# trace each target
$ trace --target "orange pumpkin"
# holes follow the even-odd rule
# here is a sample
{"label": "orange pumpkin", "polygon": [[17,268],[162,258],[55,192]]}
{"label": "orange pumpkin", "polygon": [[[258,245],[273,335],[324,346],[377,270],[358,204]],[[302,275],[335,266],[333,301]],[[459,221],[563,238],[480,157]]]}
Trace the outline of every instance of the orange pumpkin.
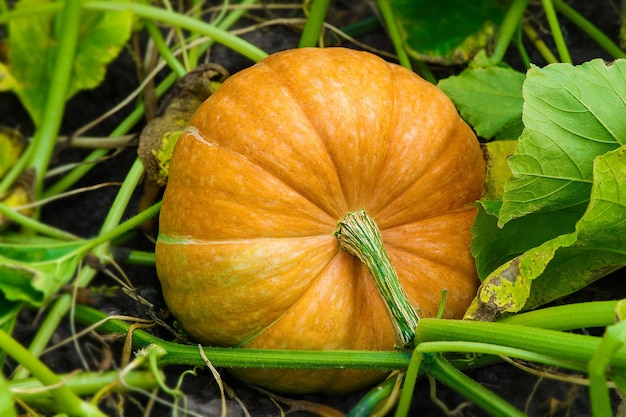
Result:
{"label": "orange pumpkin", "polygon": [[[478,282],[470,251],[470,228],[476,213],[474,203],[483,193],[486,165],[474,132],[462,121],[450,100],[436,87],[406,69],[368,53],[342,48],[306,48],[279,52],[229,78],[193,115],[172,156],[169,181],[163,198],[156,252],[156,265],[166,303],[183,328],[198,341],[207,345],[275,349],[393,350],[395,342],[393,323],[368,269],[356,257],[341,249],[335,234],[338,224],[347,214],[363,208],[378,225],[384,245],[406,295],[419,317],[432,317],[440,307],[442,291],[448,289],[445,317],[460,318],[475,294]],[[233,371],[243,379],[280,391],[303,392],[344,392],[371,385],[385,376],[379,372],[335,370],[239,370]]]}

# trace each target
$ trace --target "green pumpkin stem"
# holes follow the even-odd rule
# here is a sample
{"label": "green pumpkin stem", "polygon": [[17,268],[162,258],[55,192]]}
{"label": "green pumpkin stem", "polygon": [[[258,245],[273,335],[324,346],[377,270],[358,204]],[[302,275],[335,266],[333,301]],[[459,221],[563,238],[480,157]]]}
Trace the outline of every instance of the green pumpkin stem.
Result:
{"label": "green pumpkin stem", "polygon": [[402,348],[413,346],[416,328],[419,320],[418,315],[410,304],[403,289],[396,273],[384,248],[379,229],[375,222],[362,208],[361,210],[349,213],[339,223],[335,234],[340,244],[340,248],[357,257],[367,268],[373,277],[380,295],[385,303],[393,321],[397,344]]}

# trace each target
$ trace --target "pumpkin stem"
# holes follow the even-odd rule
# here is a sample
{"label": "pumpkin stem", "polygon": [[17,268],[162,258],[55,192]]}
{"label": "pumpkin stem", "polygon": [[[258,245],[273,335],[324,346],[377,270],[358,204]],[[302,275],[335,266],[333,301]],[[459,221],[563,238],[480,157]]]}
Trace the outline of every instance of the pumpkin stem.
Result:
{"label": "pumpkin stem", "polygon": [[384,248],[379,229],[375,222],[362,208],[361,210],[348,213],[345,218],[339,221],[337,230],[335,234],[340,244],[340,248],[359,258],[372,275],[380,295],[385,303],[392,319],[398,345],[402,348],[413,346],[415,331],[419,318],[408,300],[397,275]]}

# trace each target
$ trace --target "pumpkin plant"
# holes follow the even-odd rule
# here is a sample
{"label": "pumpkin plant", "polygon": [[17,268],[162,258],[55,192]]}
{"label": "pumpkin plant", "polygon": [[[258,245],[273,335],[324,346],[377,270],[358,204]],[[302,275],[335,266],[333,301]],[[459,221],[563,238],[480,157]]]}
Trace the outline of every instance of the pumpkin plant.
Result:
{"label": "pumpkin plant", "polygon": [[[486,168],[478,141],[444,93],[408,70],[367,53],[341,48],[304,48],[277,53],[228,79],[192,116],[172,155],[169,181],[164,194],[156,252],[156,264],[166,303],[187,333],[204,344],[269,349],[301,349],[390,350],[396,345],[409,345],[418,318],[435,316],[447,290],[444,317],[461,317],[479,285],[470,251],[470,228],[476,213],[474,202],[482,195]],[[352,371],[236,370],[243,379],[284,392],[343,392],[370,385],[383,377],[380,372]]]}

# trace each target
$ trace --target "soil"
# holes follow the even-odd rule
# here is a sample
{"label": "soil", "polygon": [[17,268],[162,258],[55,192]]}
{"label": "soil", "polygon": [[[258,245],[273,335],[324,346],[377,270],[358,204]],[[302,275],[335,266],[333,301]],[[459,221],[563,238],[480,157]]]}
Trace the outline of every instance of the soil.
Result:
{"label": "soil", "polygon": [[[519,369],[509,364],[498,364],[468,371],[468,375],[494,391],[531,416],[591,416],[586,387],[568,382],[557,382]],[[159,283],[153,268],[124,265],[124,271],[137,291],[155,307],[139,303],[120,290],[118,285],[105,274],[100,274],[91,289],[92,303],[108,314],[121,314],[147,318],[154,314],[168,323],[172,323],[160,294]],[[63,134],[69,134],[115,105],[138,85],[134,64],[128,52],[124,52],[110,67],[105,81],[98,89],[81,93],[70,100],[62,129]],[[266,394],[251,388],[222,372],[223,379],[236,395],[237,399],[227,399],[228,416],[245,416],[239,401],[243,403],[251,416],[279,416],[283,411],[295,416],[313,415],[312,411],[297,411],[304,401],[325,405],[346,414],[363,396],[364,391],[342,396],[309,395],[288,397],[293,401],[274,401]],[[48,204],[43,211],[43,221],[84,237],[96,235],[118,188],[113,185]],[[436,384],[436,402],[431,397],[429,380],[423,379],[418,382],[410,415],[433,416],[447,415],[480,416],[488,414],[449,389]],[[209,369],[199,369],[196,376],[186,376],[181,390],[185,391],[188,410],[203,416],[218,416],[221,411],[220,394],[216,383]],[[121,181],[136,157],[136,147],[127,147],[111,158],[99,163],[77,186]],[[615,1],[587,2],[583,0],[569,3],[615,40],[619,31],[618,6]],[[277,25],[253,31],[242,36],[269,53],[297,46],[298,29]],[[578,64],[597,57],[610,58],[576,28],[562,19],[574,62]],[[624,271],[618,271],[571,298],[576,300],[609,299],[626,296],[622,283]],[[15,97],[3,92],[0,96],[0,123],[18,128],[28,136],[34,129]],[[69,372],[82,367],[74,345],[67,345],[44,355],[43,360],[57,372]],[[335,1],[331,7],[330,19],[341,23],[373,14],[367,2]],[[81,350],[88,353],[99,362],[112,354],[112,366],[120,360],[122,342],[104,343],[95,338],[85,338],[80,341]],[[232,74],[253,63],[221,46],[214,46],[207,59],[225,66]],[[17,336],[26,344],[36,331],[39,323],[36,311],[25,310],[20,317]],[[359,41],[385,51],[393,51],[392,47],[383,29],[359,37]],[[130,109],[124,109],[89,131],[90,136],[106,135],[122,120]],[[60,148],[54,162],[56,166],[81,159],[88,151],[74,148]],[[148,402],[146,396],[131,394],[125,404],[125,416],[139,415]],[[136,235],[126,246],[152,252],[154,232]],[[167,371],[169,385],[174,386],[185,367],[169,367]],[[62,323],[52,342],[60,341],[71,335],[69,323]],[[157,404],[150,415],[156,416],[172,414],[166,405]],[[434,67],[436,74],[459,72],[460,68]],[[519,68],[515,52],[511,51],[506,61]],[[139,191],[129,209],[129,216],[137,209]],[[108,403],[110,416],[120,414],[114,403]],[[538,65],[545,65],[540,56],[530,57]],[[164,330],[155,330],[164,337],[171,337]],[[263,17],[276,12],[261,11]],[[241,21],[242,28],[252,22]],[[344,42],[343,46],[360,47]],[[105,293],[100,286],[109,287]],[[615,397],[615,405],[619,404],[619,398]]]}

